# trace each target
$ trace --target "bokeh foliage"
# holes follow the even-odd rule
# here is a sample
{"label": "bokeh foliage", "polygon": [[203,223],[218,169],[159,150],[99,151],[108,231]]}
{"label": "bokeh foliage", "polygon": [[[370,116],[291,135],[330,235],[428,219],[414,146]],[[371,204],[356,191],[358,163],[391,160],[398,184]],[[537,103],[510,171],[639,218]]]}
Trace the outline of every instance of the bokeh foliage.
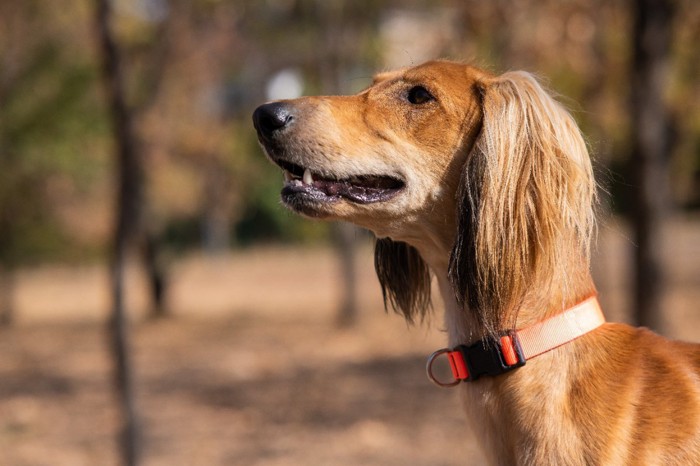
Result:
{"label": "bokeh foliage", "polygon": [[[92,192],[96,178],[106,173],[105,126],[101,100],[95,91],[96,71],[93,61],[87,53],[77,54],[73,42],[77,37],[55,25],[57,9],[46,8],[37,1],[0,3],[0,16],[5,26],[0,34],[0,262],[11,266],[18,263],[90,255],[88,250],[96,248],[96,243],[82,243],[82,220],[72,218],[81,213],[70,210],[75,200]],[[82,18],[76,8],[75,19]],[[88,202],[80,206],[89,210]]]}

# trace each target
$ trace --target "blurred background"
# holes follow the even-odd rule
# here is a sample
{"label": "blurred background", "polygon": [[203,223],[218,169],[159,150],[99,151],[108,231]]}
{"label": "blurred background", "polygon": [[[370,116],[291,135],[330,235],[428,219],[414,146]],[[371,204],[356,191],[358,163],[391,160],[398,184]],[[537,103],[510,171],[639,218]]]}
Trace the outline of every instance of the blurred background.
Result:
{"label": "blurred background", "polygon": [[249,115],[263,101],[309,94],[354,93],[369,85],[374,72],[444,57],[471,62],[498,73],[518,68],[533,72],[570,108],[587,137],[601,188],[600,223],[593,267],[608,319],[643,324],[672,337],[700,342],[700,217],[700,8],[695,0],[571,1],[346,0],[0,0],[0,465],[477,465],[483,462],[453,393],[431,386],[423,372],[424,357],[444,344],[439,300],[430,320],[409,328],[400,317],[385,313],[372,268],[372,236],[351,226],[304,221],[280,207],[281,173],[267,162],[258,147]]}

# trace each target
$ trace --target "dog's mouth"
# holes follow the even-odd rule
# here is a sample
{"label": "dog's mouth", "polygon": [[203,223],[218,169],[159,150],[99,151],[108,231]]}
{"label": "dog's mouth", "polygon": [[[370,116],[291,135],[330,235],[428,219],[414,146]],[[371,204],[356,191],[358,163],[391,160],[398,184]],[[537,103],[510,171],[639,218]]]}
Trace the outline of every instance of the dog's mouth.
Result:
{"label": "dog's mouth", "polygon": [[283,169],[285,182],[281,193],[282,199],[285,203],[292,204],[299,198],[320,202],[331,202],[345,199],[358,204],[367,204],[388,201],[398,194],[406,185],[403,181],[395,177],[383,175],[362,175],[345,178],[338,178],[326,177],[314,172],[309,168],[281,160],[274,160]]}

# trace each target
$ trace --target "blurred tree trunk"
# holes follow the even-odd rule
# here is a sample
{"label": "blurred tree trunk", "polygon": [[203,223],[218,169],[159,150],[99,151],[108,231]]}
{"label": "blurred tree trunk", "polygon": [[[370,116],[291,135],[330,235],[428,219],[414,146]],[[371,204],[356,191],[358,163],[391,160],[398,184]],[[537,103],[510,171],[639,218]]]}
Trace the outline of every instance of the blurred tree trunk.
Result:
{"label": "blurred tree trunk", "polygon": [[670,51],[672,36],[673,4],[668,0],[633,0],[633,40],[632,99],[631,103],[633,144],[632,161],[635,173],[635,185],[633,219],[636,248],[635,253],[635,285],[633,305],[636,323],[659,331],[663,330],[662,299],[667,279],[664,267],[664,223],[670,206],[669,165],[671,145],[670,116],[664,101],[664,92],[669,85]]}
{"label": "blurred tree trunk", "polygon": [[343,286],[341,301],[337,318],[337,322],[340,327],[346,327],[355,324],[357,320],[358,308],[358,297],[356,256],[357,244],[357,235],[358,229],[354,225],[344,222],[340,222],[333,225],[334,238],[334,242],[339,259],[341,275]]}
{"label": "blurred tree trunk", "polygon": [[151,231],[145,231],[143,235],[143,248],[142,253],[144,264],[146,271],[151,300],[151,318],[164,318],[168,316],[168,310],[166,301],[167,273],[167,269],[164,264],[161,252],[161,242],[157,235]]}
{"label": "blurred tree trunk", "polygon": [[15,319],[14,306],[14,299],[15,277],[14,272],[11,268],[0,265],[0,325],[7,326],[13,324]]}
{"label": "blurred tree trunk", "polygon": [[216,155],[212,154],[208,158],[204,170],[205,183],[201,225],[203,247],[206,252],[212,254],[220,253],[228,248],[231,231],[230,206],[226,196],[229,191],[229,179],[222,162]]}
{"label": "blurred tree trunk", "polygon": [[110,0],[96,0],[95,19],[100,42],[103,73],[111,115],[116,149],[116,166],[118,173],[116,203],[116,221],[112,246],[111,271],[112,312],[108,330],[111,337],[111,347],[114,360],[114,381],[119,403],[123,423],[120,442],[123,465],[134,466],[138,464],[139,440],[133,385],[133,374],[127,315],[126,316],[124,281],[127,254],[139,226],[142,191],[142,168],[137,155],[136,142],[132,125],[132,120],[125,101],[123,77],[121,73],[120,57],[111,30],[111,20],[112,16]]}

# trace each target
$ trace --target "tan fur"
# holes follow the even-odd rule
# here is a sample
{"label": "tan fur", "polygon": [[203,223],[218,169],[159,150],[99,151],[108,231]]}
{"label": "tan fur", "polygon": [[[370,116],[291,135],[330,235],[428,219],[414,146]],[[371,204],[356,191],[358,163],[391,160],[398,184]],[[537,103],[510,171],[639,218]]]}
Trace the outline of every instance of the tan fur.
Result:
{"label": "tan fur", "polygon": [[[596,292],[589,271],[590,241],[594,226],[595,187],[588,151],[573,118],[527,73],[517,72],[496,76],[470,66],[441,61],[378,75],[371,87],[357,95],[346,97],[311,97],[283,103],[294,110],[294,121],[275,136],[276,150],[262,143],[274,162],[281,158],[329,178],[341,179],[364,174],[393,176],[406,182],[402,192],[386,202],[360,204],[349,201],[294,205],[295,210],[310,217],[348,220],[370,229],[380,238],[387,238],[378,255],[395,254],[403,256],[393,264],[392,257],[378,257],[378,274],[393,303],[410,319],[425,311],[429,291],[420,276],[423,260],[436,277],[443,298],[450,345],[469,343],[498,331],[526,326],[558,313]],[[700,345],[668,341],[648,331],[619,324],[607,324],[573,342],[530,361],[523,367],[504,375],[461,385],[466,413],[492,464],[565,465],[700,465]],[[405,98],[414,85],[428,89],[435,99],[418,106]],[[403,282],[424,290],[397,290]],[[397,264],[410,264],[410,270],[397,270]]]}

